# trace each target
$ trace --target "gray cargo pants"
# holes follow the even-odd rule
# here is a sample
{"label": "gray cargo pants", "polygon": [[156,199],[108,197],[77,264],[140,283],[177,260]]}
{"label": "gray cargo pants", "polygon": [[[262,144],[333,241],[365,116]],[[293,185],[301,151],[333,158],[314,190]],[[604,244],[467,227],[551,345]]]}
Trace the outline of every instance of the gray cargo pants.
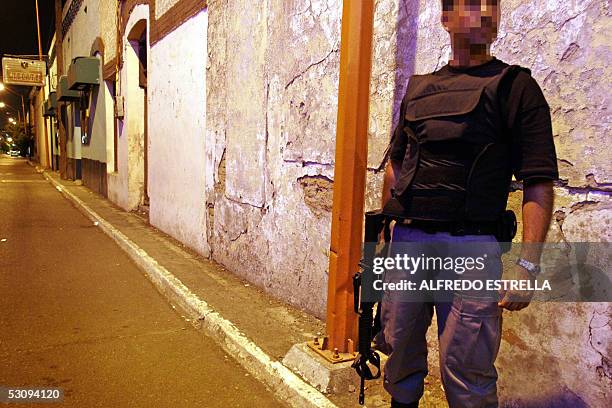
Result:
{"label": "gray cargo pants", "polygon": [[[384,387],[396,401],[407,403],[417,401],[422,397],[424,390],[424,379],[428,373],[426,331],[430,325],[434,309],[437,317],[439,345],[439,365],[447,400],[451,408],[486,408],[498,406],[496,387],[497,373],[494,364],[500,346],[502,317],[501,310],[491,298],[478,298],[481,293],[471,294],[452,292],[442,301],[406,301],[385,292],[382,303],[381,316],[382,329],[376,339],[379,349],[390,355],[385,366]],[[445,256],[466,256],[483,254],[483,249],[487,252],[486,279],[500,279],[502,270],[500,246],[493,235],[476,235],[454,236],[444,232],[429,233],[399,223],[394,229],[389,257],[399,253],[413,252],[413,257],[439,251],[442,246]],[[382,280],[388,282],[399,277],[388,278],[388,272]],[[411,242],[403,246],[398,242]]]}

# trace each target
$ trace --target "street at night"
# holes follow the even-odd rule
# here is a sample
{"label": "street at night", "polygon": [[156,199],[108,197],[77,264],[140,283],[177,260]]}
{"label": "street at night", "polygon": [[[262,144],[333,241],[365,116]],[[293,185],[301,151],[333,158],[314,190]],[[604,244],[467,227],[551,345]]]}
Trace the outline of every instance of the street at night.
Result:
{"label": "street at night", "polygon": [[115,243],[95,226],[24,160],[0,155],[0,336],[0,385],[16,387],[61,387],[65,392],[63,407],[198,407],[204,403],[208,407],[271,407],[282,406],[262,384],[253,378],[211,340],[198,331],[172,308],[144,275]]}

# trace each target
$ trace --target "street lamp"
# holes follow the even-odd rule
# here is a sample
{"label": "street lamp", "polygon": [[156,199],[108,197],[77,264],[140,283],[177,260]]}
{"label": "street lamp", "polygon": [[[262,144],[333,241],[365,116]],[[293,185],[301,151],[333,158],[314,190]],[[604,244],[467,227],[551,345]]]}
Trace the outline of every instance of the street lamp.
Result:
{"label": "street lamp", "polygon": [[18,113],[20,113],[20,111],[14,107],[10,105],[5,103],[6,102],[0,102],[0,109],[8,108],[13,110]]}
{"label": "street lamp", "polygon": [[[23,95],[14,91],[9,88],[7,88],[1,81],[0,84],[0,91],[6,90],[11,93],[21,98],[22,109],[23,113],[23,119],[24,133],[27,133],[26,126],[26,115],[25,108],[24,99]],[[15,110],[18,112],[17,108]]]}

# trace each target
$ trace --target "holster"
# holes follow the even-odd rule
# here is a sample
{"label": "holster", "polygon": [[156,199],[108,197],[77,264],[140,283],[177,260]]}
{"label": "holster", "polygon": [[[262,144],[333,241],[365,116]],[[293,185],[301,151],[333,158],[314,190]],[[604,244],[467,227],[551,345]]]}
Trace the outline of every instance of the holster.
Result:
{"label": "holster", "polygon": [[511,210],[506,210],[501,214],[498,224],[498,231],[496,235],[495,234],[496,238],[500,244],[503,253],[508,252],[511,248],[511,243],[517,232],[517,219],[515,213]]}

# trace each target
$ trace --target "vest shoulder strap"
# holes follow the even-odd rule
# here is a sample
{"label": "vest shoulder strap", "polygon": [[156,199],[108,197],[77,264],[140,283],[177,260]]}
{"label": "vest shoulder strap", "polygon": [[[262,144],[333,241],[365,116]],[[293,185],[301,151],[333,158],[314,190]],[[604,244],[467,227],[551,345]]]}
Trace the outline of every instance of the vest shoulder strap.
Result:
{"label": "vest shoulder strap", "polygon": [[516,78],[521,71],[531,76],[531,70],[519,65],[511,65],[506,68],[506,73],[500,82],[497,90],[499,107],[503,124],[504,136],[508,141],[511,136],[513,126],[513,122],[512,118],[514,118],[516,114],[516,107],[509,106],[509,99],[513,84]]}

